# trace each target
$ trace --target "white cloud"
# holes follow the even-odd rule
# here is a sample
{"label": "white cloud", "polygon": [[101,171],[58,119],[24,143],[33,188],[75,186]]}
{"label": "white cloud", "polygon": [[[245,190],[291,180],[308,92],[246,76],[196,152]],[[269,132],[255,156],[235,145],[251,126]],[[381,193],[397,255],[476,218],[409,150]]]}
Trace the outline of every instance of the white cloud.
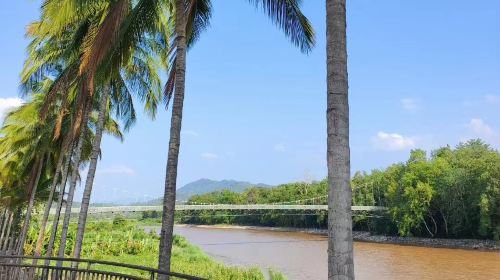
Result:
{"label": "white cloud", "polygon": [[200,157],[207,160],[212,160],[217,159],[220,157],[217,154],[208,152],[206,152],[201,154],[200,153]]}
{"label": "white cloud", "polygon": [[487,103],[492,104],[500,104],[500,96],[496,95],[485,95],[484,98]]}
{"label": "white cloud", "polygon": [[278,152],[285,152],[287,149],[285,145],[283,144],[277,144],[274,146],[274,150]]}
{"label": "white cloud", "polygon": [[104,168],[98,169],[97,172],[98,174],[107,175],[120,175],[131,176],[136,175],[136,171],[131,168],[127,166],[123,165],[113,165],[115,166],[111,166]]}
{"label": "white cloud", "polygon": [[192,136],[196,137],[200,135],[195,131],[193,130],[184,130],[180,133],[184,135]]}
{"label": "white cloud", "polygon": [[481,119],[479,118],[474,118],[470,120],[470,121],[467,125],[468,128],[474,133],[479,136],[490,136],[494,134],[494,130]]}
{"label": "white cloud", "polygon": [[0,98],[0,120],[3,119],[4,116],[11,111],[21,106],[24,102],[22,99],[18,98]]}
{"label": "white cloud", "polygon": [[415,99],[409,98],[405,98],[400,100],[401,106],[402,106],[404,110],[412,112],[417,110],[418,104],[418,103]]}
{"label": "white cloud", "polygon": [[400,134],[396,133],[388,133],[381,131],[379,131],[376,136],[372,137],[372,142],[377,149],[394,151],[403,150],[409,149],[415,147],[415,139],[410,137],[406,137]]}

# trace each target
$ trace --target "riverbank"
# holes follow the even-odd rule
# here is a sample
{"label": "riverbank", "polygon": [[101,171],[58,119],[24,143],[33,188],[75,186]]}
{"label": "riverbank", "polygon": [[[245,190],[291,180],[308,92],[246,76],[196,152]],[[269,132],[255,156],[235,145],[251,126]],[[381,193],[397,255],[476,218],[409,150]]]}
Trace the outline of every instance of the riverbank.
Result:
{"label": "riverbank", "polygon": [[[439,248],[462,249],[475,250],[500,251],[500,242],[492,240],[466,239],[453,239],[431,238],[409,237],[388,236],[380,235],[375,235],[369,232],[359,231],[353,231],[353,238],[355,241],[376,243],[426,247]],[[327,236],[327,229],[310,229],[302,228],[280,227],[243,226],[235,225],[203,225],[179,224],[175,226],[184,227],[215,228],[230,229],[241,229],[260,230],[284,232],[298,232],[322,235]]]}

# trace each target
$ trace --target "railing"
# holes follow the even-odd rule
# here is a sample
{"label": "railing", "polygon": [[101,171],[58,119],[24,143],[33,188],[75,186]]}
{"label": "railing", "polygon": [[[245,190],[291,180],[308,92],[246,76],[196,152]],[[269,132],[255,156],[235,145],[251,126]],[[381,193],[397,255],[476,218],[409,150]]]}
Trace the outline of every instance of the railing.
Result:
{"label": "railing", "polygon": [[[192,210],[190,211],[211,210],[324,210],[328,210],[328,205],[293,205],[271,204],[247,204],[243,205],[231,204],[220,204],[198,205],[176,205],[175,211],[185,211]],[[101,207],[90,207],[88,212],[89,214],[108,213],[133,212],[160,211],[164,210],[160,204],[159,206],[123,206]],[[378,206],[351,206],[352,211],[385,211],[389,208]],[[71,213],[79,213],[80,208],[72,208]],[[52,209],[51,213],[55,213],[55,209]]]}
{"label": "railing", "polygon": [[[64,258],[53,258],[22,256],[0,256],[0,280],[10,280],[14,279],[25,280],[85,280],[89,279],[96,280],[155,280],[161,278],[167,277],[171,280],[183,279],[188,280],[207,280],[203,278],[178,273],[170,272],[134,265],[117,263],[113,262],[82,259]],[[57,261],[62,261],[64,265],[60,266],[53,265]],[[42,264],[40,266],[37,262],[44,263],[48,261],[49,265]]]}

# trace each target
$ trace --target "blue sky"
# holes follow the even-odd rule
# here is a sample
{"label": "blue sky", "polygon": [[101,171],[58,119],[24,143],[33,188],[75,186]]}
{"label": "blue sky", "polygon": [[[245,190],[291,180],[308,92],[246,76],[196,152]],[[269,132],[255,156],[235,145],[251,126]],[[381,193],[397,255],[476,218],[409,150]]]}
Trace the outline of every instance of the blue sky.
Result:
{"label": "blue sky", "polygon": [[[500,148],[500,10],[500,1],[486,0],[475,3],[463,0],[422,1],[376,0],[355,0],[348,4],[348,34],[351,126],[352,171],[385,167],[393,162],[405,160],[411,148],[431,149],[446,144],[454,145],[463,140],[480,137],[495,147]],[[324,178],[326,174],[326,151],[325,13],[323,0],[304,0],[303,9],[314,25],[317,35],[317,47],[308,55],[301,54],[265,16],[245,1],[214,0],[211,26],[189,53],[184,117],[178,182],[179,186],[200,178],[244,180],[272,184]],[[141,114],[139,121],[126,136],[123,144],[107,136],[103,141],[103,158],[99,165],[92,201],[139,201],[159,196],[163,193],[170,113],[163,110],[153,122]],[[25,55],[24,50],[28,42],[23,37],[25,24],[38,17],[39,1],[20,0],[6,2],[0,12],[1,33],[0,112],[17,105],[19,74]]]}

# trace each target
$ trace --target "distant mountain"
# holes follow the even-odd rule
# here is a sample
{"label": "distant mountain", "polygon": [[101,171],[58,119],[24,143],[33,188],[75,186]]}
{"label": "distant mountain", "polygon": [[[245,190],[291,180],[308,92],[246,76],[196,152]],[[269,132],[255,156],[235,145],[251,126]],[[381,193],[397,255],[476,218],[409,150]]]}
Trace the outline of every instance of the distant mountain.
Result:
{"label": "distant mountain", "polygon": [[177,190],[177,201],[184,201],[188,200],[191,196],[199,194],[203,194],[211,192],[218,191],[226,189],[236,192],[243,192],[248,188],[253,186],[260,187],[270,187],[269,185],[263,184],[253,184],[249,182],[242,181],[228,180],[224,180],[218,181],[207,179],[202,179],[189,183]]}
{"label": "distant mountain", "polygon": [[[220,191],[226,189],[236,192],[241,192],[245,191],[248,187],[264,187],[266,188],[271,186],[262,183],[256,184],[244,181],[228,180],[223,180],[219,181],[207,179],[199,179],[199,180],[189,183],[178,189],[176,195],[179,202],[187,201],[190,197],[194,195],[203,194],[216,191]],[[141,203],[139,204],[153,205],[157,205],[162,203],[162,198],[158,198],[145,203]]]}

